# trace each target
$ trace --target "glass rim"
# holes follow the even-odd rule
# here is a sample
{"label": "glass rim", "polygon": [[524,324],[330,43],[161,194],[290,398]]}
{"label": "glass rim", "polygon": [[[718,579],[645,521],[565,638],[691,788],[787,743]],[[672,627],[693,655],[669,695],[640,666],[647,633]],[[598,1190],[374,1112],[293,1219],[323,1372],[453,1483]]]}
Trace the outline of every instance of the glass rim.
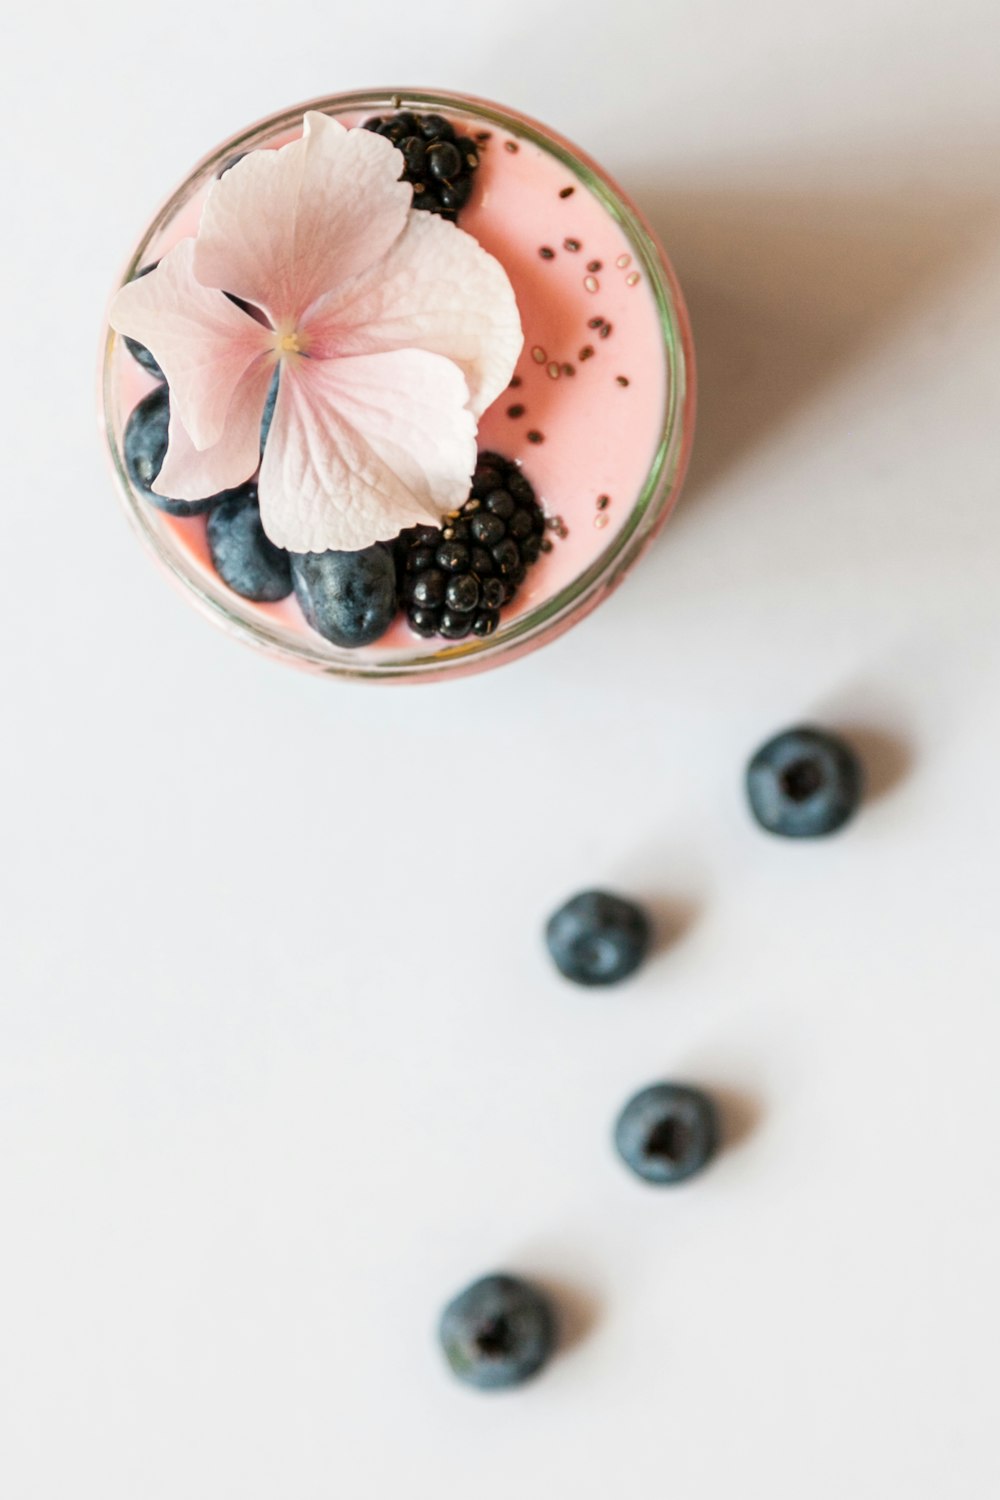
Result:
{"label": "glass rim", "polygon": [[323,96],[269,115],[223,141],[197,163],[152,218],[128,260],[120,285],[127,283],[144,262],[149,245],[193,194],[229,157],[299,123],[307,109],[328,113],[410,107],[472,114],[540,147],[555,157],[592,193],[627,236],[652,293],[662,331],[667,366],[666,399],[658,441],[646,478],[624,521],[590,565],[553,593],[499,627],[492,636],[447,642],[370,661],[333,645],[320,636],[289,639],[282,626],[251,614],[242,601],[222,584],[216,590],[199,577],[178,548],[158,532],[155,509],[134,492],[114,424],[114,355],[119,336],[107,326],[102,362],[101,420],[120,494],[130,521],[149,551],[204,615],[233,637],[293,665],[327,675],[363,680],[426,681],[476,672],[508,662],[555,638],[590,612],[614,590],[665,524],[678,498],[690,454],[694,427],[695,379],[692,341],[688,316],[676,275],[654,231],[624,192],[591,157],[539,121],[476,96],[440,90],[385,88],[355,90]]}

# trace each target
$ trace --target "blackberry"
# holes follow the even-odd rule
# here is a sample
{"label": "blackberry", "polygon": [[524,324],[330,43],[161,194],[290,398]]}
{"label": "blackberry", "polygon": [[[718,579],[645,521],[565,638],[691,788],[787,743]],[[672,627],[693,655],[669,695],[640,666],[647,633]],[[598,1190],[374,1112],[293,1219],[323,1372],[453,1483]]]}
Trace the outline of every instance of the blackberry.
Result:
{"label": "blackberry", "polygon": [[515,465],[496,453],[480,452],[469,497],[460,510],[450,514],[442,527],[420,526],[403,531],[394,544],[399,594],[410,626],[418,635],[456,640],[470,636],[489,637],[498,627],[501,608],[513,599],[530,565],[539,558],[545,518],[529,482]]}
{"label": "blackberry", "polygon": [[479,164],[479,148],[473,140],[458,134],[452,124],[437,114],[417,115],[409,111],[402,111],[389,116],[372,118],[364,122],[364,127],[390,140],[402,153],[405,163],[403,179],[414,187],[413,207],[432,212],[454,223],[471,195],[474,174]]}

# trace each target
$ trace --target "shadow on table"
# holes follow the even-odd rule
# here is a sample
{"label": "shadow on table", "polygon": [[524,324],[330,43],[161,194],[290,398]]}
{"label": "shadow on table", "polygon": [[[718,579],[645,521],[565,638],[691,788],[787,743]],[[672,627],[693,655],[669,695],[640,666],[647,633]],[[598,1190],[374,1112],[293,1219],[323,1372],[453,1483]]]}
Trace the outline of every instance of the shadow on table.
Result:
{"label": "shadow on table", "polygon": [[722,1150],[727,1152],[743,1145],[757,1129],[763,1116],[763,1108],[760,1099],[744,1090],[737,1089],[729,1085],[720,1084],[709,1087],[709,1091],[717,1106],[720,1125],[720,1142]]}
{"label": "shadow on table", "polygon": [[701,909],[701,902],[692,895],[675,894],[667,896],[656,894],[643,894],[641,904],[649,917],[652,929],[650,950],[653,955],[659,955],[670,951],[680,943],[697,923]]}
{"label": "shadow on table", "polygon": [[[996,234],[999,201],[900,188],[908,170],[905,161],[885,168],[885,187],[856,192],[796,186],[754,188],[749,182],[695,187],[625,175],[626,185],[661,237],[677,269],[691,312],[699,371],[698,431],[685,501],[707,493],[715,481],[820,394],[824,386],[884,341],[895,325],[920,316],[933,326],[938,292]],[[874,169],[865,163],[865,179],[870,185]]]}
{"label": "shadow on table", "polygon": [[856,751],[864,769],[866,803],[873,803],[893,792],[911,771],[914,757],[912,747],[900,734],[866,724],[837,723],[836,729]]}
{"label": "shadow on table", "polygon": [[560,1352],[567,1352],[585,1340],[598,1322],[602,1309],[601,1303],[595,1294],[576,1285],[570,1285],[560,1280],[544,1277],[532,1279],[549,1297],[556,1312]]}

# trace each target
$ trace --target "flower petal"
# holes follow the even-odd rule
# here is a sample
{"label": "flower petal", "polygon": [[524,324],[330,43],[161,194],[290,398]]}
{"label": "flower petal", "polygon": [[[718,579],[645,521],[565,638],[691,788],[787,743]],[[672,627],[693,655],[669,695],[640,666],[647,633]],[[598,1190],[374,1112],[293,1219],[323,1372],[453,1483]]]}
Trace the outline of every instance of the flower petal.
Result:
{"label": "flower petal", "polygon": [[274,543],[296,552],[361,549],[419,522],[436,524],[444,513],[465,501],[476,458],[476,431],[463,374],[453,362],[418,349],[326,361],[301,358],[283,365],[277,401],[258,482],[263,529]]}
{"label": "flower petal", "polygon": [[314,310],[306,324],[309,352],[319,358],[417,347],[447,357],[462,367],[469,387],[471,408],[478,417],[508,385],[524,341],[514,291],[503,267],[468,234],[433,213],[412,212],[402,234],[380,263],[369,266],[352,283],[335,288]]}
{"label": "flower petal", "polygon": [[248,153],[213,184],[202,215],[195,258],[196,274],[205,285],[227,290],[267,310],[280,331],[293,329],[312,302],[383,257],[404,228],[412,197],[412,187],[397,180],[404,166],[402,155],[384,138],[360,128],[351,130],[313,110],[305,115],[303,137],[275,151],[257,150]]}
{"label": "flower petal", "polygon": [[195,447],[172,398],[167,452],[152,489],[157,494],[178,500],[201,499],[238,486],[253,475],[260,461],[261,428],[264,406],[273,376],[273,365],[268,361],[260,361],[247,372],[233,394],[221,436],[213,446],[200,450]]}
{"label": "flower petal", "polygon": [[185,239],[163,257],[154,270],[120,288],[112,304],[109,321],[119,333],[137,339],[153,353],[166,378],[174,408],[194,446],[201,451],[218,443],[234,393],[249,367],[273,345],[273,334],[217,290],[202,285],[193,274],[194,239]]}

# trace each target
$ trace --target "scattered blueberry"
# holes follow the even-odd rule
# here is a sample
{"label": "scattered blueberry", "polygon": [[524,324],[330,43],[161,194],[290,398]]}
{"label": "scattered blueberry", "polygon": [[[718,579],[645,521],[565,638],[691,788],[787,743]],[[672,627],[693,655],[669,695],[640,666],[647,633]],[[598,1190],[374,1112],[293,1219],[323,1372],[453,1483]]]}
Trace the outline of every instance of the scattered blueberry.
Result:
{"label": "scattered blueberry", "polygon": [[546,927],[546,940],[549,952],[559,971],[569,980],[585,986],[609,985],[621,981],[637,969],[644,959],[650,944],[650,925],[644,911],[632,902],[607,892],[587,891],[572,898],[551,917]]}
{"label": "scattered blueberry", "polygon": [[479,148],[473,140],[458,135],[453,125],[437,114],[417,115],[409,111],[401,111],[391,116],[370,118],[363,127],[389,139],[402,153],[405,164],[403,180],[413,185],[413,208],[433,212],[454,222],[471,195],[474,174],[479,165]]}
{"label": "scattered blueberry", "polygon": [[190,501],[169,499],[154,493],[151,487],[159,472],[167,450],[169,419],[169,398],[166,386],[159,386],[142,399],[131,413],[125,427],[123,446],[126,469],[133,484],[145,499],[161,510],[177,516],[191,516],[207,512],[224,498],[225,494]]}
{"label": "scattered blueberry", "polygon": [[207,521],[207,538],[213,565],[224,582],[240,596],[258,602],[275,602],[288,596],[292,590],[291,570],[288,553],[271,542],[264,532],[260,517],[256,482],[249,481],[214,507]]}
{"label": "scattered blueberry", "polygon": [[319,553],[291,554],[292,578],[297,599],[310,626],[334,644],[346,648],[362,647],[378,639],[388,630],[397,612],[395,566],[392,551],[380,542],[361,551],[330,551]]}
{"label": "scattered blueberry", "polygon": [[716,1151],[719,1135],[716,1108],[709,1096],[697,1089],[678,1084],[660,1083],[643,1089],[628,1102],[616,1122],[614,1133],[615,1146],[623,1162],[640,1178],[653,1185],[673,1185],[689,1178],[705,1166]]}
{"label": "scattered blueberry", "polygon": [[[150,374],[158,380],[163,381],[165,377],[161,368],[149,349],[136,340],[126,336],[124,340],[125,344],[133,358]],[[158,262],[153,262],[141,268],[131,280],[137,280],[154,270]]]}
{"label": "scattered blueberry", "polygon": [[499,624],[499,609],[514,597],[528,567],[539,558],[545,519],[531,485],[515,465],[495,453],[480,453],[469,500],[440,527],[422,526],[403,531],[395,544],[399,589],[411,628],[420,635],[457,640],[473,634],[481,639],[492,634]]}
{"label": "scattered blueberry", "polygon": [[447,1362],[458,1379],[480,1390],[494,1390],[518,1386],[543,1368],[555,1349],[557,1324],[549,1301],[539,1290],[517,1277],[495,1273],[478,1280],[458,1295],[445,1309],[440,1321],[439,1337]]}
{"label": "scattered blueberry", "polygon": [[746,775],[746,790],[753,815],[761,827],[772,833],[789,838],[808,838],[830,834],[846,824],[859,807],[863,791],[863,775],[860,763],[852,748],[836,735],[811,727],[797,727],[775,736],[760,748],[749,763]]}

